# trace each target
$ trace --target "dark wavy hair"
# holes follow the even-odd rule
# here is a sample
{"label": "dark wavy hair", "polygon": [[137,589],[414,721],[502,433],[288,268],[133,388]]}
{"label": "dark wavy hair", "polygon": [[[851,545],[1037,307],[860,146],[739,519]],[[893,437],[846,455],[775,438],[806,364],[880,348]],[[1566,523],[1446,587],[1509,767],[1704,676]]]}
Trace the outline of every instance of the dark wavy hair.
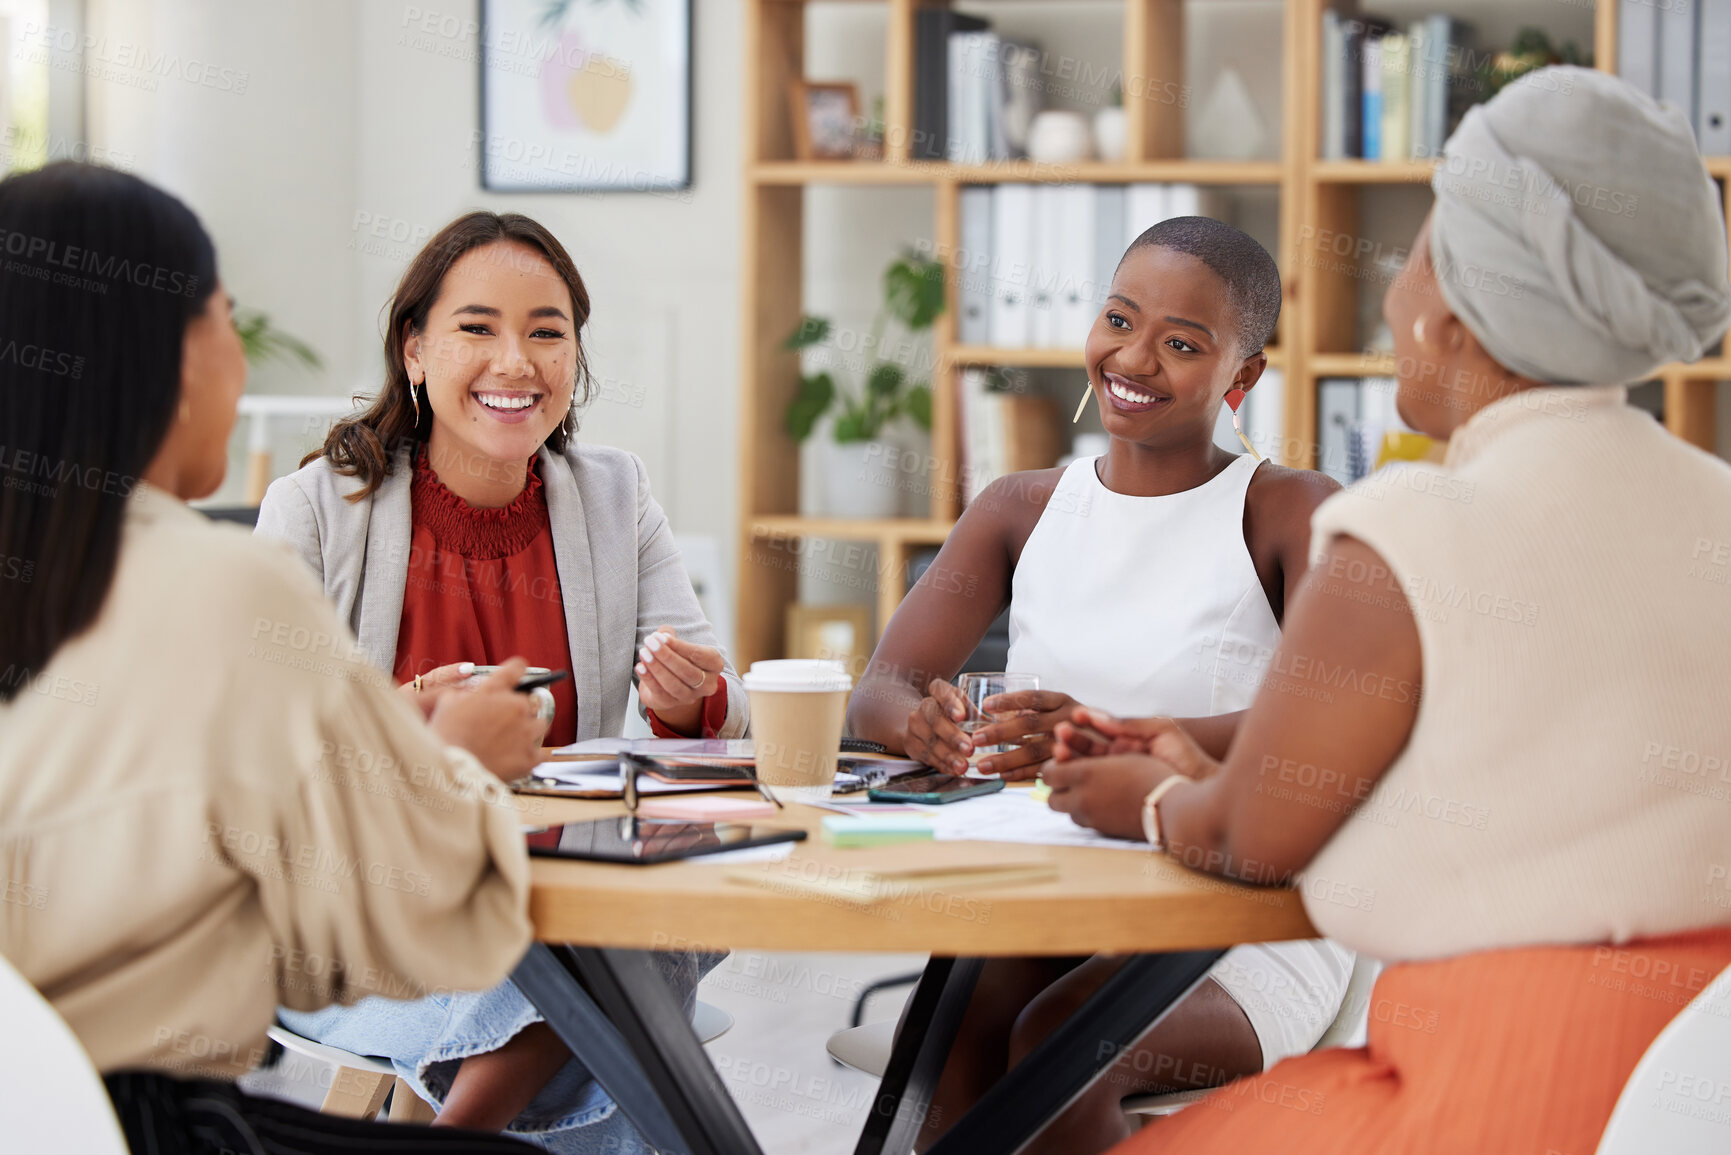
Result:
{"label": "dark wavy hair", "polygon": [[85,163],[61,162],[0,181],[0,702],[8,701],[33,680],[62,646],[96,620],[114,579],[129,494],[160,448],[180,406],[183,344],[188,324],[204,311],[217,284],[216,256],[211,240],[192,211],[177,198],[129,174]]}
{"label": "dark wavy hair", "polygon": [[372,495],[392,470],[397,447],[426,442],[432,427],[431,405],[423,404],[418,422],[402,353],[404,332],[421,333],[449,270],[467,252],[500,241],[520,243],[543,255],[570,290],[577,349],[572,407],[566,417],[549,435],[544,444],[554,452],[562,452],[577,429],[577,413],[589,402],[592,385],[581,333],[592,311],[585,284],[564,247],[545,226],[522,214],[473,211],[453,221],[437,233],[411,261],[388,304],[383,336],[385,383],[363,412],[335,423],[321,448],[305,456],[302,466],[322,456],[329,459],[338,473],[359,478],[363,486],[348,497],[355,502]]}

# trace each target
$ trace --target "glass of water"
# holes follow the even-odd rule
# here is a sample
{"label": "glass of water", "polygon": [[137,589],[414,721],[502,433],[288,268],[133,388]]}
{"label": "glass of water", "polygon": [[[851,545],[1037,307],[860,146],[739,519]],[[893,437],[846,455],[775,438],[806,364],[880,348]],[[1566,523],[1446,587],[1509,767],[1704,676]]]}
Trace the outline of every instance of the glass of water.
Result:
{"label": "glass of water", "polygon": [[[1000,694],[1040,689],[1038,675],[1026,673],[976,672],[960,674],[955,682],[966,704],[966,715],[960,728],[970,736],[990,723],[1012,715],[1008,713],[988,714],[982,706],[987,699]],[[971,767],[982,757],[1005,752],[1016,747],[1017,743],[1001,743],[983,747],[976,746],[969,760]]]}

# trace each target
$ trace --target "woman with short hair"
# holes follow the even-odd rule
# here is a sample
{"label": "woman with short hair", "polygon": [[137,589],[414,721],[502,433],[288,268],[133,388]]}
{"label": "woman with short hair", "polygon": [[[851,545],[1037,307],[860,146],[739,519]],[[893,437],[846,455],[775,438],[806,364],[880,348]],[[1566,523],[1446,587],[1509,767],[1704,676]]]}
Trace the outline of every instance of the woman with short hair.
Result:
{"label": "woman with short hair", "polygon": [[[1669,362],[1696,360],[1731,324],[1724,213],[1685,116],[1604,73],[1560,66],[1533,72],[1465,116],[1434,176],[1435,206],[1383,308],[1394,335],[1402,418],[1448,444],[1444,464],[1391,466],[1322,504],[1313,520],[1317,559],[1291,610],[1274,664],[1284,675],[1259,693],[1224,760],[1214,761],[1166,719],[1127,723],[1081,711],[1046,769],[1054,806],[1107,833],[1145,833],[1177,858],[1230,877],[1300,875],[1310,920],[1330,938],[1388,963],[1372,993],[1367,1046],[1295,1057],[1149,1127],[1118,1151],[1517,1154],[1593,1151],[1637,1060],[1684,1004],[1731,961],[1731,929],[1711,887],[1731,841],[1731,809],[1676,766],[1731,751],[1730,568],[1714,561],[1712,543],[1731,541],[1731,465],[1675,439],[1627,401],[1626,386]],[[1631,981],[1630,967],[1677,978],[1665,987]],[[1148,752],[1105,754],[1110,739]]]}

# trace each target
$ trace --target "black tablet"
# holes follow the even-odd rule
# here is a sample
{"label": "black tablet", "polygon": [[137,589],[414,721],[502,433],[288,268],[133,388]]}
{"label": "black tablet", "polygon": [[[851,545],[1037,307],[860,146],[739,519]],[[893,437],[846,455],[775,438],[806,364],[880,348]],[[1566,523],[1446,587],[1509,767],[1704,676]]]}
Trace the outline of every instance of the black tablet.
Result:
{"label": "black tablet", "polygon": [[648,819],[623,816],[532,829],[525,833],[530,855],[627,864],[654,864],[756,846],[805,840],[805,830],[740,822],[696,822]]}

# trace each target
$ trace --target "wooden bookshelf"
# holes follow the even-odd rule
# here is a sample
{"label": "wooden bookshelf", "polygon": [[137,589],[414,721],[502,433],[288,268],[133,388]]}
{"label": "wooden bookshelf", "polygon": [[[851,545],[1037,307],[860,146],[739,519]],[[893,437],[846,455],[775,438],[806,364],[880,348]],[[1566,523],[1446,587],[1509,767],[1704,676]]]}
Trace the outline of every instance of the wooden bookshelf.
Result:
{"label": "wooden bookshelf", "polygon": [[[956,281],[949,279],[949,309],[934,329],[931,515],[926,518],[850,521],[798,516],[798,448],[782,428],[782,413],[798,383],[798,360],[780,346],[802,312],[803,191],[811,186],[924,187],[933,192],[932,241],[941,254],[959,248],[960,192],[966,184],[1179,182],[1272,188],[1279,197],[1278,259],[1288,291],[1277,345],[1269,356],[1285,379],[1284,463],[1306,468],[1315,462],[1315,391],[1320,376],[1393,376],[1393,358],[1355,351],[1360,298],[1382,286],[1324,259],[1317,238],[1329,231],[1357,236],[1366,199],[1424,189],[1434,172],[1435,161],[1322,161],[1320,155],[1321,18],[1328,0],[1291,0],[1285,7],[1281,39],[1280,161],[1234,162],[1184,159],[1184,108],[1152,99],[1126,99],[1128,157],[1121,163],[1042,165],[1027,161],[965,166],[911,158],[915,11],[930,0],[861,0],[885,8],[885,157],[876,161],[802,161],[795,159],[787,89],[805,68],[805,0],[746,0],[744,7],[744,142],[740,524],[736,661],[742,664],[783,654],[782,622],[810,543],[822,541],[875,545],[877,557],[860,577],[882,628],[899,601],[907,562],[915,551],[943,542],[959,510],[959,378],[962,367],[981,366],[1080,369],[1081,350],[965,347],[955,339]],[[1183,0],[1123,0],[1123,75],[1182,80],[1186,29]],[[1716,433],[1715,393],[1719,379],[1731,380],[1731,356],[1662,370],[1667,426],[1696,445],[1711,446]],[[1604,68],[1615,62],[1616,2],[1599,0],[1593,15],[1593,58]],[[1541,27],[1561,9],[1537,0],[1521,0]],[[1731,186],[1731,157],[1709,158],[1709,172]],[[1426,10],[1450,10],[1451,0],[1438,0]]]}
{"label": "wooden bookshelf", "polygon": [[1358,184],[1388,184],[1429,183],[1437,165],[1434,160],[1380,161],[1351,160],[1317,161],[1310,165],[1308,174],[1312,180],[1321,183]]}
{"label": "wooden bookshelf", "polygon": [[1131,163],[1042,164],[1026,160],[976,165],[956,165],[933,161],[842,161],[767,161],[748,166],[749,177],[758,185],[901,185],[1033,183],[1073,183],[1106,184],[1146,182],[1184,182],[1202,185],[1280,185],[1285,171],[1281,162],[1195,161],[1150,161]]}

